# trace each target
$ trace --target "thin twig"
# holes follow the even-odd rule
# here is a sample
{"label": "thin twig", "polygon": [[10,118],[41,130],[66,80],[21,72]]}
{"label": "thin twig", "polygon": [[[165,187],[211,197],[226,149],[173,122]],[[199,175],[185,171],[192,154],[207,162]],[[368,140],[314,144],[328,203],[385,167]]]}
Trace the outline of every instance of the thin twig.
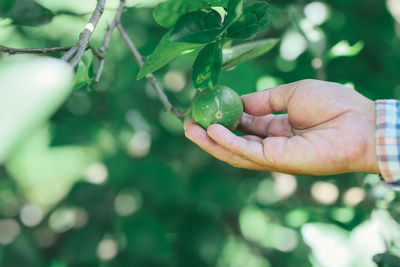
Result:
{"label": "thin twig", "polygon": [[78,47],[74,46],[60,59],[66,62],[70,60],[75,54],[77,50],[77,48]]}
{"label": "thin twig", "polygon": [[121,0],[118,9],[114,18],[110,25],[109,24],[108,29],[106,35],[105,35],[103,43],[98,52],[99,52],[100,60],[98,69],[96,74],[95,81],[95,82],[99,82],[101,76],[103,72],[105,60],[105,53],[108,48],[111,36],[112,33],[116,26],[120,21],[121,16],[124,8],[125,0]]}
{"label": "thin twig", "polygon": [[[149,81],[155,90],[160,100],[163,104],[166,109],[167,112],[169,112],[181,120],[185,119],[184,118],[184,114],[176,109],[171,103],[168,98],[163,91],[157,80],[153,74],[151,73],[150,73],[146,75],[146,77]],[[140,68],[144,63],[143,58],[129,37],[121,23],[117,23],[117,27],[124,41],[134,56]]]}
{"label": "thin twig", "polygon": [[72,58],[71,66],[75,68],[78,64],[82,57],[88,45],[90,37],[95,29],[100,18],[104,10],[106,0],[98,0],[97,5],[89,20],[84,29],[79,35],[79,39],[75,46],[70,49],[61,59],[68,62]]}
{"label": "thin twig", "polygon": [[73,47],[70,46],[64,47],[41,48],[14,48],[2,46],[0,46],[0,52],[7,53],[11,55],[16,54],[42,54],[60,52],[64,52],[69,50]]}
{"label": "thin twig", "polygon": [[100,59],[101,59],[105,56],[103,54],[98,51],[100,50],[98,50],[94,47],[92,45],[88,44],[88,48],[92,51],[93,55]]}

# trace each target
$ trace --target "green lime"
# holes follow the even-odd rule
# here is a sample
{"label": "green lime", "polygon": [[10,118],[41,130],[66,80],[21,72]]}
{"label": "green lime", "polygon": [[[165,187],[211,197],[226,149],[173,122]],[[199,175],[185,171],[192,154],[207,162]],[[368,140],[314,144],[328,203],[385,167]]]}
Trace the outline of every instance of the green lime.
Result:
{"label": "green lime", "polygon": [[223,125],[231,130],[235,129],[239,125],[243,111],[243,105],[240,96],[233,90],[224,86],[217,86],[214,88],[207,88],[200,92],[193,105],[192,116],[195,123],[206,129],[212,124],[217,123]]}

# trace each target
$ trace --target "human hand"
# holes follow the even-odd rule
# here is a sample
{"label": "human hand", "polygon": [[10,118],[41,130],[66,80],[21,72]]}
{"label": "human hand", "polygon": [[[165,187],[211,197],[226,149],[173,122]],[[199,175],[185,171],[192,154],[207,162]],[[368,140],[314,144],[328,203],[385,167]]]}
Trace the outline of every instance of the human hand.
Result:
{"label": "human hand", "polygon": [[[341,84],[314,80],[303,80],[242,96],[244,111],[241,122],[238,129],[249,135],[243,136],[237,136],[220,124],[212,124],[206,131],[191,120],[185,123],[185,133],[187,137],[211,155],[236,167],[242,168],[290,173],[321,175],[357,171],[378,173],[379,169],[376,157],[375,142],[375,103],[354,90]],[[273,112],[286,110],[287,114],[274,115]]]}

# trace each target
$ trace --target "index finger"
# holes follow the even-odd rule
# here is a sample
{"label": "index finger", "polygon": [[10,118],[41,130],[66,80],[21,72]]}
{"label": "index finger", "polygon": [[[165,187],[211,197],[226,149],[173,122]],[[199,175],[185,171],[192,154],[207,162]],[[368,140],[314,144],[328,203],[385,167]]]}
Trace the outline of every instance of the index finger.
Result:
{"label": "index finger", "polygon": [[309,81],[310,80],[302,80],[282,85],[261,91],[241,96],[242,101],[245,112],[252,115],[259,116],[270,114],[274,112],[286,110],[291,97],[295,90],[300,86]]}

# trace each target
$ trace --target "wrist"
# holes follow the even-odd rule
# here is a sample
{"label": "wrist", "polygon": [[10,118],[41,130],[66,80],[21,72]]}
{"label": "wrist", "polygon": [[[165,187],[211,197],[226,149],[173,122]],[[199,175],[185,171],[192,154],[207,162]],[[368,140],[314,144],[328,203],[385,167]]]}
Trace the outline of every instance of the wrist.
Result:
{"label": "wrist", "polygon": [[360,142],[361,148],[360,148],[363,152],[356,165],[355,171],[365,172],[370,173],[379,173],[380,171],[377,155],[376,136],[376,123],[377,119],[375,102],[368,99],[367,100],[360,110],[359,112],[360,118],[359,122],[361,125],[361,136],[362,142]]}
{"label": "wrist", "polygon": [[368,117],[368,122],[367,122],[370,128],[369,141],[369,149],[367,159],[366,171],[364,172],[375,173],[379,173],[380,171],[378,159],[377,155],[376,136],[376,127],[377,119],[376,106],[374,101],[369,100]]}

